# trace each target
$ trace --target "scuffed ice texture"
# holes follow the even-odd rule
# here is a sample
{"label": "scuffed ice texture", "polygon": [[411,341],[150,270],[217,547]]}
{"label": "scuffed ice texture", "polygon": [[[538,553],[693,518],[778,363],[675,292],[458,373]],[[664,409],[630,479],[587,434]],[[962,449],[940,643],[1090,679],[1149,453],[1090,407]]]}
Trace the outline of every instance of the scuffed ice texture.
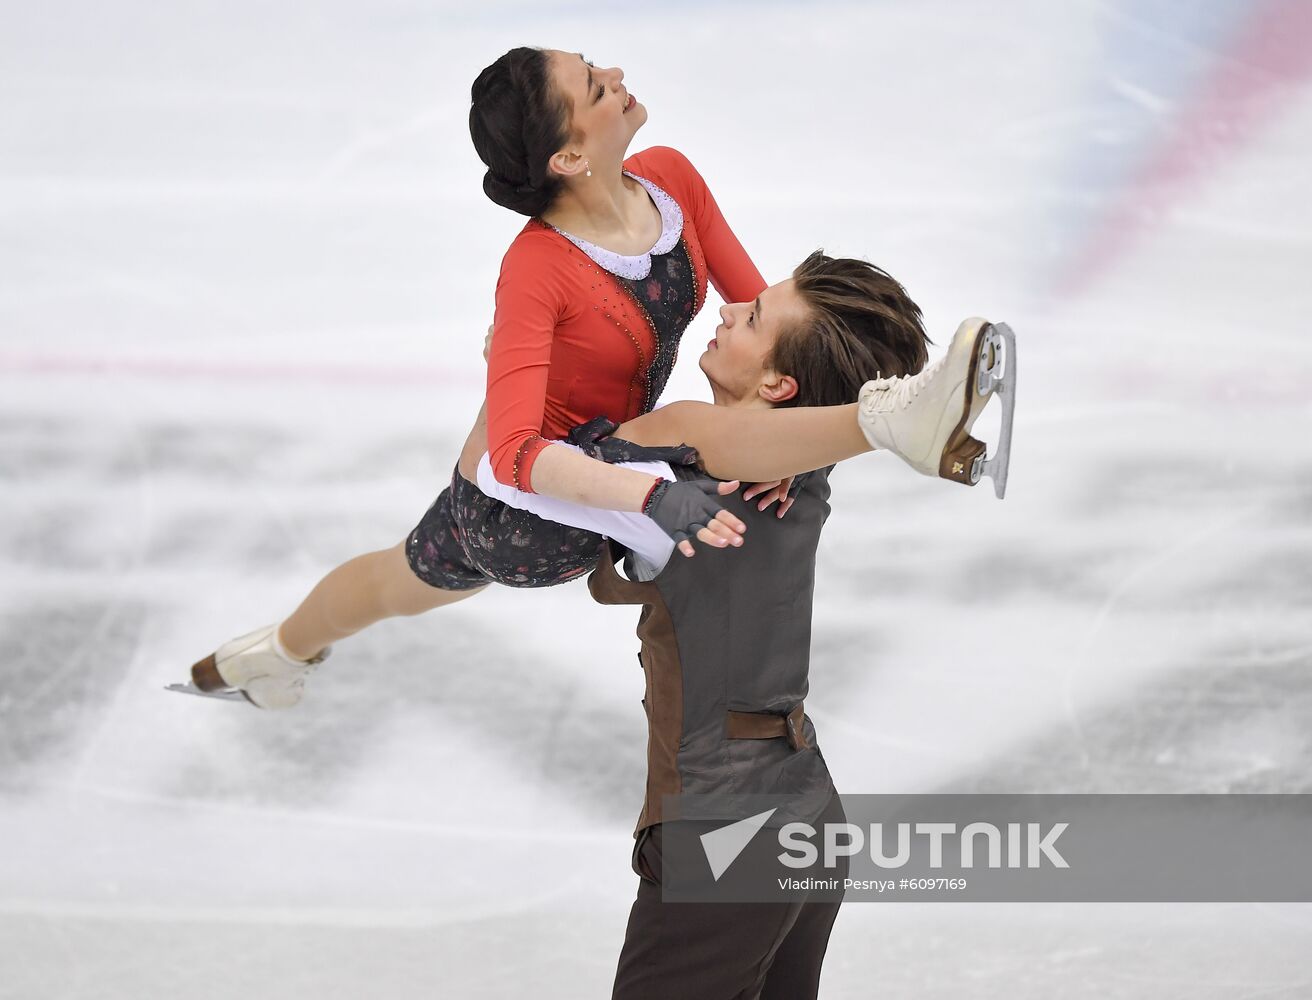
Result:
{"label": "scuffed ice texture", "polygon": [[[968,314],[1010,321],[1023,351],[1009,498],[920,478],[878,454],[839,468],[817,575],[812,690],[807,700],[839,787],[848,791],[1312,791],[1312,465],[1305,276],[1312,261],[1312,110],[1306,6],[1281,2],[713,5],[641,24],[593,5],[137,4],[118,1],[24,7],[0,33],[0,866],[0,998],[389,998],[607,995],[635,881],[627,863],[646,759],[632,609],[596,607],[580,583],[534,592],[491,591],[424,618],[394,620],[338,647],[295,712],[267,713],[162,691],[221,641],[288,613],[322,572],[350,556],[400,542],[444,484],[482,398],[484,341],[500,257],[523,221],[485,201],[465,127],[469,83],[510,45],[549,41],[620,66],[651,117],[633,148],[666,143],[687,152],[764,274],[779,281],[812,249],[870,258],[908,286],[940,347]],[[1213,998],[1312,996],[1308,906],[919,906],[849,906],[836,924],[822,996]],[[689,330],[664,399],[708,397],[695,361],[716,325],[714,295]]]}

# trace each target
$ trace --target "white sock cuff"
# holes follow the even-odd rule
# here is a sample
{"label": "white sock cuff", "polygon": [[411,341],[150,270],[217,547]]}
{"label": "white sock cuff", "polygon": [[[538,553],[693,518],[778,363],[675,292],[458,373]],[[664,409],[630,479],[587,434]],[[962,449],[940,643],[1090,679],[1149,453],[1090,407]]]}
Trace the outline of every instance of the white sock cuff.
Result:
{"label": "white sock cuff", "polygon": [[280,633],[281,622],[274,627],[271,639],[271,644],[273,649],[278,656],[286,662],[293,665],[304,666],[308,661],[299,659],[288,652],[281,642],[279,633]]}

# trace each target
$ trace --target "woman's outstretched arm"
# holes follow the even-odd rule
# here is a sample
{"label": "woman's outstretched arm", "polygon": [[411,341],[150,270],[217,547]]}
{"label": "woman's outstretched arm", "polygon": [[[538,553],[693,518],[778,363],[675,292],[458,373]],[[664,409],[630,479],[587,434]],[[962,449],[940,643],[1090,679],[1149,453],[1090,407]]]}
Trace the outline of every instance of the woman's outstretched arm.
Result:
{"label": "woman's outstretched arm", "polygon": [[707,472],[718,479],[763,482],[782,479],[827,466],[874,450],[865,438],[857,422],[857,403],[821,407],[767,408],[719,406],[695,401],[678,401],[620,425],[614,436],[642,445],[689,444],[697,449]]}

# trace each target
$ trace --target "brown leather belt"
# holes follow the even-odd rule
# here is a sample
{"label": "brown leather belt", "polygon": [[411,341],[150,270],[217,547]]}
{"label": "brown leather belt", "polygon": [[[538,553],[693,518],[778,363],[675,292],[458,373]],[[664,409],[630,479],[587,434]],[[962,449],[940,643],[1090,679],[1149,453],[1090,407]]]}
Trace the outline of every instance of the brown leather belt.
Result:
{"label": "brown leather belt", "polygon": [[808,748],[803,726],[804,704],[800,703],[786,715],[732,711],[727,711],[726,734],[729,739],[768,739],[786,737],[794,751]]}

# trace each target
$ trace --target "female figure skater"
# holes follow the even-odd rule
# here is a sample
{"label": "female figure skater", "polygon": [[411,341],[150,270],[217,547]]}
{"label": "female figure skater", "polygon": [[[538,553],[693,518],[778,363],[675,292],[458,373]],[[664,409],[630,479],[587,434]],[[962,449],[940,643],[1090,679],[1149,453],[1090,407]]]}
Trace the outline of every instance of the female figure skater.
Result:
{"label": "female figure skater", "polygon": [[[497,480],[527,491],[607,509],[644,513],[676,541],[693,537],[712,545],[741,544],[742,521],[719,506],[715,483],[660,480],[551,444],[598,413],[627,420],[650,410],[669,376],[682,332],[703,303],[708,279],[728,302],[752,302],[766,285],[729,228],[700,176],[679,152],[659,147],[623,158],[647,111],[624,89],[621,69],[597,69],[576,53],[515,48],[481,73],[472,88],[471,136],[488,169],[483,188],[494,201],[531,217],[502,260],[486,397],[487,447]],[[192,667],[195,686],[203,692],[233,692],[266,709],[296,704],[309,667],[323,660],[333,642],[387,616],[412,615],[463,599],[494,581],[517,587],[550,586],[580,576],[596,565],[601,535],[545,521],[489,497],[468,478],[481,449],[469,456],[405,543],[351,560],[326,576],[288,620],[231,641]]]}
{"label": "female figure skater", "polygon": [[[973,423],[1001,381],[985,366],[984,391],[963,392],[978,366],[971,364],[1001,336],[984,319],[972,318],[960,324],[944,357],[925,371],[926,343],[920,311],[899,283],[877,267],[861,260],[829,258],[817,250],[798,265],[790,279],[768,287],[753,303],[732,303],[720,308],[721,322],[698,363],[710,386],[714,402],[677,401],[618,425],[602,416],[573,429],[563,446],[665,480],[689,479],[701,473],[720,479],[721,495],[735,492],[740,480],[756,482],[797,477],[879,448],[893,450],[920,472],[937,476],[943,453],[983,447],[968,436]],[[473,476],[480,489],[504,503],[550,520],[596,531],[630,551],[636,580],[649,580],[661,572],[676,549],[691,555],[690,542],[675,543],[651,519],[635,513],[600,509],[518,490],[497,481],[488,454],[483,454]],[[923,394],[932,411],[946,418],[934,425],[907,410]],[[479,438],[477,426],[465,448],[469,452]],[[833,401],[855,397],[857,402],[839,405]]]}

